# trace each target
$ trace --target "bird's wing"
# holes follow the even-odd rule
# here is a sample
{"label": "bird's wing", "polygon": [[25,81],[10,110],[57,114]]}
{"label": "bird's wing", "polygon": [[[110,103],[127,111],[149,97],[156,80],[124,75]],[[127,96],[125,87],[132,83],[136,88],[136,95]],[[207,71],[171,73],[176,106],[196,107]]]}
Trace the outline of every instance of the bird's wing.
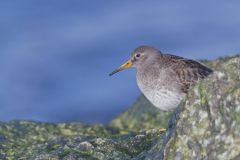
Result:
{"label": "bird's wing", "polygon": [[177,74],[176,75],[182,87],[181,86],[182,91],[187,92],[190,87],[190,86],[195,84],[200,80],[206,77],[213,72],[213,71],[204,65],[196,61],[188,59],[183,58],[178,56],[167,54],[166,53],[166,58],[167,56],[169,60],[170,59],[172,66],[173,72]]}

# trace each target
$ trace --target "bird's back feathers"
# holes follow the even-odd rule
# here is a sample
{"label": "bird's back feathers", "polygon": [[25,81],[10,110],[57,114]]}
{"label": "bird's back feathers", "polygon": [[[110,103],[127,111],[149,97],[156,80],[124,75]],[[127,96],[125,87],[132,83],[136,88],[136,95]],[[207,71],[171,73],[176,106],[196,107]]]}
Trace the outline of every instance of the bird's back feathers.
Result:
{"label": "bird's back feathers", "polygon": [[173,55],[169,54],[164,54],[163,56],[163,60],[167,62],[169,64],[164,66],[171,66],[171,68],[176,74],[181,85],[181,87],[182,91],[186,93],[190,87],[190,86],[195,84],[200,80],[206,77],[212,73],[213,71],[209,68],[202,64],[196,61]]}

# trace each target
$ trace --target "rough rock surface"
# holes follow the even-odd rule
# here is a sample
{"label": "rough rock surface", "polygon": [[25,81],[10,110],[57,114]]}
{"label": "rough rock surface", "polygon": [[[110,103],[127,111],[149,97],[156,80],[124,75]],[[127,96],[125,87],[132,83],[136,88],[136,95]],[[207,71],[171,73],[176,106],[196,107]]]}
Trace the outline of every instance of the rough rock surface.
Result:
{"label": "rough rock surface", "polygon": [[110,124],[110,125],[118,128],[122,131],[143,131],[155,128],[166,128],[168,123],[169,118],[171,114],[171,112],[166,112],[162,111],[155,107],[142,95],[141,95],[131,107],[125,112],[121,114],[113,120]]}
{"label": "rough rock surface", "polygon": [[[125,160],[131,159],[135,160],[144,159],[148,160],[157,159],[175,159],[179,160],[183,159],[204,159],[208,160],[217,159],[221,160],[234,159],[240,159],[240,56],[221,58],[211,62],[206,62],[215,72],[211,76],[194,87],[189,93],[186,98],[174,113],[161,112],[154,108],[142,97],[127,111],[113,120],[110,126],[96,125],[87,126],[79,123],[61,124],[56,124],[22,121],[0,122],[0,159],[32,159],[43,160],[47,159],[56,160],[60,159],[73,160],[78,159],[83,160],[88,159],[93,160],[97,159],[102,160],[114,159]],[[164,134],[159,128],[167,126],[167,130]],[[168,115],[171,114],[170,121]]]}
{"label": "rough rock surface", "polygon": [[235,159],[240,158],[240,56],[222,59],[212,62],[211,66],[215,69],[215,73],[206,80],[198,84],[188,95],[180,110],[178,117],[179,119],[177,122],[176,129],[164,150],[165,158],[168,159],[218,159],[222,160],[227,159]]}
{"label": "rough rock surface", "polygon": [[95,160],[118,159],[120,160],[131,159],[143,152],[150,149],[153,142],[157,141],[162,136],[162,131],[158,129],[154,129],[146,131],[147,132],[132,133],[128,135],[119,135],[119,131],[115,130],[116,129],[100,125],[87,126],[79,123],[61,124],[55,124],[24,121],[12,121],[8,123],[0,123],[0,159],[6,159],[13,160],[18,159],[27,160],[31,159],[38,160],[77,160],[86,159]]}
{"label": "rough rock surface", "polygon": [[189,92],[186,98],[172,116],[169,122],[168,130],[162,138],[164,142],[160,141],[149,150],[147,154],[142,155],[138,158],[151,159],[175,159],[179,160],[192,159],[217,160],[240,159],[240,82],[240,56],[236,56],[234,57],[229,57],[220,59],[207,64],[216,71],[211,76],[198,84]]}

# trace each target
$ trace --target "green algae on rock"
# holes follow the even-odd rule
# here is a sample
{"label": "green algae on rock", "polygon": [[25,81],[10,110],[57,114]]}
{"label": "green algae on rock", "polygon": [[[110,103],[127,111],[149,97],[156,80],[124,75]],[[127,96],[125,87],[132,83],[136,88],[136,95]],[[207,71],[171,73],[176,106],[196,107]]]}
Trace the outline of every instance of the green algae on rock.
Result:
{"label": "green algae on rock", "polygon": [[141,95],[132,106],[113,120],[110,125],[120,129],[122,131],[142,131],[151,129],[156,128],[166,128],[168,123],[169,118],[171,114],[171,112],[165,112],[155,107],[142,95]]}
{"label": "green algae on rock", "polygon": [[[46,152],[46,155],[50,151],[56,151],[60,147],[65,147],[61,145],[64,143],[52,143],[56,140],[63,142],[69,138],[77,137],[77,139],[87,137],[106,137],[114,134],[118,134],[118,131],[113,128],[104,127],[103,125],[91,125],[91,126],[80,124],[82,123],[57,124],[45,123],[26,121],[12,121],[7,123],[1,122],[0,125],[0,137],[1,142],[0,149],[0,159],[16,159],[27,157],[27,159],[34,155],[40,155]],[[59,155],[67,154],[68,150],[63,148]]]}
{"label": "green algae on rock", "polygon": [[42,123],[26,121],[13,121],[8,123],[1,123],[0,126],[1,143],[0,148],[0,159],[34,159],[43,160],[50,159],[56,160],[67,159],[65,160],[74,159],[100,159],[102,160],[115,158],[116,159],[130,159],[136,156],[142,152],[151,148],[153,142],[158,140],[162,132],[159,130],[155,129],[135,134],[120,136],[115,136],[119,133],[109,127],[104,127],[101,125],[88,126],[76,123],[72,124],[60,124]]}

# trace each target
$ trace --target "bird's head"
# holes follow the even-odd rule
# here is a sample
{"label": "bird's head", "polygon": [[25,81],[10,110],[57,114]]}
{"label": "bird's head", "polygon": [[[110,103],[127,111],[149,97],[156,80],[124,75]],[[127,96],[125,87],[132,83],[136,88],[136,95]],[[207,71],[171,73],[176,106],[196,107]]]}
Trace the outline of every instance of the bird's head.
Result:
{"label": "bird's head", "polygon": [[131,57],[131,58],[122,65],[109,74],[111,76],[116,73],[125,69],[132,67],[139,68],[145,66],[145,67],[150,64],[154,62],[160,54],[160,51],[152,47],[143,45],[138,47],[132,52]]}

